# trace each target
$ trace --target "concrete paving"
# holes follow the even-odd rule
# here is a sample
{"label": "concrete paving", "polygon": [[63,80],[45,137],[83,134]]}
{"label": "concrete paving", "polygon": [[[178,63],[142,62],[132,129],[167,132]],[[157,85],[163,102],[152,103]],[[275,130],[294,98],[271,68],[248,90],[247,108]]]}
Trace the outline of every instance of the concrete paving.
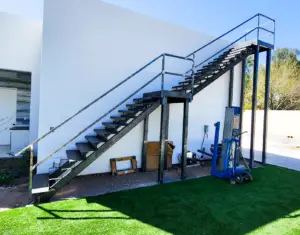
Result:
{"label": "concrete paving", "polygon": [[[267,163],[295,170],[300,171],[300,126],[297,124],[300,117],[300,112],[296,111],[270,111],[269,120],[269,126],[267,144]],[[255,160],[260,161],[262,160],[262,148],[263,140],[262,142],[263,132],[263,111],[257,111],[257,121],[255,131],[256,131],[254,148],[255,150]],[[244,115],[243,131],[248,131],[248,133],[244,134],[242,143],[243,153],[246,158],[249,158],[250,140],[250,124],[251,112],[247,110]]]}
{"label": "concrete paving", "polygon": [[[73,198],[77,198],[89,196],[93,196],[119,191],[126,190],[143,187],[155,185],[157,184],[157,170],[152,172],[137,172],[137,173],[120,176],[113,177],[109,174],[99,175],[90,175],[86,176],[78,177],[74,179],[67,185],[57,192],[55,196],[51,199],[54,201],[64,199]],[[197,178],[210,175],[210,162],[206,162],[195,166],[187,167],[187,179]],[[166,183],[180,181],[180,177],[181,173],[180,168],[176,168],[169,170],[165,171],[164,182]]]}
{"label": "concrete paving", "polygon": [[6,210],[13,208],[24,206],[29,202],[28,191],[28,178],[24,177],[25,178],[21,178],[14,180],[13,185],[15,186],[9,187],[0,187],[0,212]]}

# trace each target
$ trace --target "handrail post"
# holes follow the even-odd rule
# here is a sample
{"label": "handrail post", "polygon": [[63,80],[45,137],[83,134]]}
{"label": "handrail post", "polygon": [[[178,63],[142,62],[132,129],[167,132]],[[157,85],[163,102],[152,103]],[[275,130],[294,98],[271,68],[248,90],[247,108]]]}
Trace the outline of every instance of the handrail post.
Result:
{"label": "handrail post", "polygon": [[32,196],[32,189],[33,173],[33,154],[34,156],[33,149],[33,145],[30,145],[30,153],[29,168],[29,199],[31,202]]}
{"label": "handrail post", "polygon": [[192,56],[193,60],[192,67],[192,85],[191,83],[192,86],[191,91],[192,95],[192,99],[193,99],[194,93],[194,80],[195,74],[194,76],[195,72],[194,69],[195,71],[195,52]]}
{"label": "handrail post", "polygon": [[165,54],[163,54],[162,61],[162,73],[161,77],[162,75],[161,80],[161,98],[165,97],[164,96],[164,87],[165,71]]}
{"label": "handrail post", "polygon": [[260,31],[259,32],[260,28],[260,14],[258,14],[258,22],[257,35],[257,43],[259,41]]}
{"label": "handrail post", "polygon": [[276,25],[275,27],[276,24],[274,19],[273,24],[274,22],[273,35],[273,45],[275,48],[275,35]]}

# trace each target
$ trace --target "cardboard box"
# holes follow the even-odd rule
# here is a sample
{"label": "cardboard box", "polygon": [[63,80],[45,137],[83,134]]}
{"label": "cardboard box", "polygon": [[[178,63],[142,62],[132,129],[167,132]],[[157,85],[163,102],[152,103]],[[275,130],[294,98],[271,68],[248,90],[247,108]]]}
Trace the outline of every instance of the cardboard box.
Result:
{"label": "cardboard box", "polygon": [[[146,166],[146,170],[148,171],[157,170],[158,168],[159,157],[160,151],[160,142],[148,142],[147,145],[147,158],[146,162],[147,162]],[[168,142],[167,164],[167,167],[170,168],[172,167],[172,160],[173,150],[175,147],[173,144],[173,142]]]}

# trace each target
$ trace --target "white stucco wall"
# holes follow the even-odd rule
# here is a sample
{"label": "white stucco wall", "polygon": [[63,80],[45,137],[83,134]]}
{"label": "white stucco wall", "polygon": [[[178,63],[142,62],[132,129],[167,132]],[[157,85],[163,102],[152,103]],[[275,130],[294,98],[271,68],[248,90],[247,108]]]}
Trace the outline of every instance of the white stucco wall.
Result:
{"label": "white stucco wall", "polygon": [[29,131],[27,130],[11,130],[11,151],[12,153],[16,153],[23,149],[25,147],[29,144]]}
{"label": "white stucco wall", "polygon": [[0,26],[1,30],[0,45],[0,69],[5,69],[17,71],[32,72],[32,81],[31,104],[31,124],[30,139],[32,140],[36,138],[38,134],[38,120],[39,98],[39,80],[40,58],[42,38],[42,23],[37,21],[29,20],[19,16],[1,12],[0,15]]}
{"label": "white stucco wall", "polygon": [[[291,169],[300,170],[300,166],[299,162],[300,156],[300,126],[298,125],[298,121],[300,118],[300,111],[271,110],[269,110],[268,119],[267,153],[267,163],[276,165],[286,167]],[[264,110],[256,110],[256,124],[255,129],[256,133],[254,146],[255,154],[255,160],[260,161],[262,160],[263,131]],[[251,110],[244,111],[243,120],[243,131],[248,131],[248,133],[244,134],[242,142],[243,152],[245,157],[249,158],[250,147],[251,131]],[[288,136],[292,136],[292,138],[288,138]]]}
{"label": "white stucco wall", "polygon": [[[165,52],[185,56],[214,38],[211,36],[135,13],[97,0],[87,0],[83,5],[81,0],[46,0],[44,12],[43,51],[42,61],[40,99],[39,135],[49,131],[50,127],[56,126],[91,101],[137,70],[158,55]],[[159,61],[108,96],[102,100],[47,139],[39,144],[39,161],[66,141],[130,94],[155,75],[161,71],[161,62]],[[229,75],[225,74],[213,84],[196,96],[190,108],[189,149],[195,151],[199,148],[203,134],[203,124],[210,124],[210,139],[213,139],[214,130],[213,125],[216,121],[222,121],[224,117],[224,111],[228,101],[228,87]],[[140,159],[142,143],[143,125],[141,123],[99,158],[96,162],[86,169],[82,174],[87,174],[110,171],[109,158],[136,155],[139,167],[141,163]],[[169,140],[174,141],[176,146],[175,153],[173,159],[176,164],[176,154],[181,151],[182,111],[182,104],[171,105],[170,117]],[[160,113],[159,109],[150,115],[149,140],[159,141],[159,134]],[[176,60],[167,60],[167,70],[174,72],[185,72],[188,67],[188,63]],[[198,63],[215,52],[227,42],[219,42],[201,53],[197,58]],[[47,172],[56,158],[65,158],[65,151],[61,151],[57,155],[39,167],[38,172]],[[160,79],[142,91],[160,90]],[[177,83],[178,78],[166,77],[166,89]],[[75,141],[65,149],[74,149]],[[84,134],[94,134],[92,128]],[[85,141],[83,134],[77,141]],[[95,127],[101,127],[100,123]]]}
{"label": "white stucco wall", "polygon": [[10,140],[10,132],[9,128],[11,128],[16,121],[16,117],[17,97],[17,89],[3,88],[0,87],[0,145],[10,145],[11,141]]}

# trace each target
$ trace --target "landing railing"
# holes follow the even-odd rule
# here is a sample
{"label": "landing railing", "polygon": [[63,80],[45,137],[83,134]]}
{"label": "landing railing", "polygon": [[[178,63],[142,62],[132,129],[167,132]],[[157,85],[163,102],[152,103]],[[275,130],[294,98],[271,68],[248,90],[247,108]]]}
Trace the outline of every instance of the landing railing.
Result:
{"label": "landing railing", "polygon": [[[19,152],[14,156],[19,156],[29,149],[30,153],[29,185],[30,193],[32,188],[32,183],[33,171],[39,166],[60,151],[93,126],[137,94],[143,89],[161,76],[161,90],[162,96],[165,89],[165,75],[170,75],[184,77],[192,77],[191,89],[191,93],[193,96],[195,70],[217,56],[225,50],[230,48],[243,39],[247,40],[247,37],[256,32],[256,40],[259,41],[262,35],[260,32],[263,31],[268,33],[272,36],[273,46],[275,43],[275,20],[262,14],[257,14],[245,21],[218,37],[186,56],[180,56],[167,53],[162,54],[155,58],[119,83],[85,106],[73,115],[34,141]],[[79,132],[58,148],[43,159],[34,165],[33,166],[34,145],[43,140],[82,113],[108,95],[143,71],[152,64],[160,60],[161,58],[161,71],[138,89],[105,113],[99,118]],[[253,21],[258,24],[240,36],[233,38],[235,40],[229,39],[230,43],[212,55],[198,63],[196,56],[205,49],[209,48],[211,46],[217,47],[216,43],[221,41],[221,40],[225,42],[226,37],[245,26]],[[175,58],[177,59],[191,62],[191,68],[186,72],[181,74],[168,71],[166,71],[166,58]],[[273,28],[269,29],[265,28],[265,22],[262,26],[262,19],[269,21],[268,24],[273,24]]]}

